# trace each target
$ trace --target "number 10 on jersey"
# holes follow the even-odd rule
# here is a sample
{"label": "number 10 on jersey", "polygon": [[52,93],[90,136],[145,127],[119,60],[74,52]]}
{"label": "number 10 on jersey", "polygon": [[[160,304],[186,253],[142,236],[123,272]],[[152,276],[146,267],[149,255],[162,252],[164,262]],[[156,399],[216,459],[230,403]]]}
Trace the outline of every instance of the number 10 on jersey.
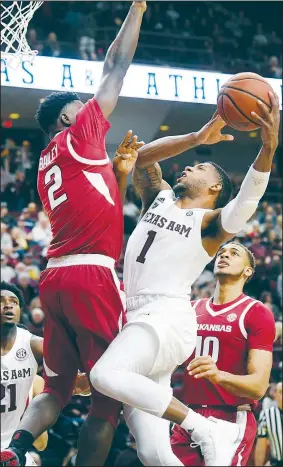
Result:
{"label": "number 10 on jersey", "polygon": [[219,339],[216,337],[212,336],[208,336],[204,338],[203,336],[197,336],[195,355],[195,357],[212,355],[211,356],[215,363],[217,362],[219,354]]}

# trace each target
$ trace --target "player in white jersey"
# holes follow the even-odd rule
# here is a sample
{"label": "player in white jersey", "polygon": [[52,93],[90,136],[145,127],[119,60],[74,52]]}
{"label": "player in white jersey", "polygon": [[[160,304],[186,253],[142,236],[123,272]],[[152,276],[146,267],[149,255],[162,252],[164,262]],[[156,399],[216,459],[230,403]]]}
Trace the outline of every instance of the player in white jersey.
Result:
{"label": "player in white jersey", "polygon": [[219,166],[211,162],[186,167],[173,190],[163,179],[158,162],[199,144],[212,144],[224,140],[232,140],[232,136],[220,134],[226,123],[217,115],[197,133],[165,139],[162,150],[158,141],[144,146],[139,152],[134,175],[134,183],[143,200],[143,216],[129,241],[125,257],[125,287],[127,298],[128,322],[92,370],[90,376],[91,382],[97,390],[124,403],[125,418],[136,439],[139,458],[144,465],[181,465],[171,451],[169,441],[169,423],[162,419],[169,420],[192,432],[191,439],[201,447],[206,465],[230,465],[234,453],[226,451],[223,446],[233,440],[236,451],[238,433],[237,425],[215,419],[205,419],[172,397],[170,385],[171,374],[175,367],[190,356],[195,346],[196,338],[196,320],[194,312],[187,300],[192,284],[204,268],[212,259],[221,245],[242,229],[253,214],[267,187],[272,162],[278,143],[280,117],[278,96],[269,92],[272,105],[272,112],[263,103],[258,103],[260,116],[253,112],[253,117],[261,129],[262,147],[253,165],[249,170],[237,196],[229,202],[231,191],[229,178]]}
{"label": "player in white jersey", "polygon": [[[19,423],[22,416],[25,410],[31,393],[33,388],[33,383],[36,376],[38,366],[38,362],[42,360],[42,343],[43,339],[33,335],[26,329],[17,326],[20,319],[21,308],[23,305],[23,297],[21,291],[15,286],[1,281],[1,450],[8,446],[12,436]],[[26,465],[36,465],[28,452],[26,455]],[[36,448],[47,447],[40,441]]]}
{"label": "player in white jersey", "polygon": [[[9,284],[3,281],[1,284],[1,450],[5,449],[9,444],[14,433],[30,400],[37,395],[42,392],[44,383],[42,378],[37,375],[38,363],[42,363],[43,353],[43,339],[30,333],[24,326],[19,325],[21,310],[24,304],[24,299],[22,293],[15,285]],[[41,451],[45,449],[47,445],[47,432],[44,432],[33,444],[36,449]],[[88,391],[86,385],[87,381],[85,377],[78,377],[74,393],[78,394]],[[26,465],[36,465],[31,456],[27,452],[26,457]]]}

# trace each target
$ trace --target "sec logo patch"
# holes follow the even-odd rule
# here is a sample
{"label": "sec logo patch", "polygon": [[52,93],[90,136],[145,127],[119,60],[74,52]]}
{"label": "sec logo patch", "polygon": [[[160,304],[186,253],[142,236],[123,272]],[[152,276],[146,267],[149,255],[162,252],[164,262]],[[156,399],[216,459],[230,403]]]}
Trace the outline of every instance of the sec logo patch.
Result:
{"label": "sec logo patch", "polygon": [[237,319],[237,315],[234,313],[232,313],[228,315],[227,318],[228,321],[231,322],[235,321]]}
{"label": "sec logo patch", "polygon": [[21,348],[22,349],[17,350],[15,358],[16,358],[16,360],[22,361],[26,359],[28,357],[27,353],[25,349]]}
{"label": "sec logo patch", "polygon": [[186,216],[192,216],[193,214],[193,212],[192,211],[188,211],[186,214]]}

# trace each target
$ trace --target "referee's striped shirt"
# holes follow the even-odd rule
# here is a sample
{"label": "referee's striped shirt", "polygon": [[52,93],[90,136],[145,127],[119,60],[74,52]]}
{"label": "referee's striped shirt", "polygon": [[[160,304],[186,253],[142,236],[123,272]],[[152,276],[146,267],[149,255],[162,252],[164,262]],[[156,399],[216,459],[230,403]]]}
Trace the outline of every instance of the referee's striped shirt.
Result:
{"label": "referee's striped shirt", "polygon": [[259,419],[258,432],[258,438],[268,438],[270,444],[271,458],[273,462],[282,462],[282,436],[283,432],[282,425],[282,411],[276,406],[272,406],[267,409],[261,411]]}

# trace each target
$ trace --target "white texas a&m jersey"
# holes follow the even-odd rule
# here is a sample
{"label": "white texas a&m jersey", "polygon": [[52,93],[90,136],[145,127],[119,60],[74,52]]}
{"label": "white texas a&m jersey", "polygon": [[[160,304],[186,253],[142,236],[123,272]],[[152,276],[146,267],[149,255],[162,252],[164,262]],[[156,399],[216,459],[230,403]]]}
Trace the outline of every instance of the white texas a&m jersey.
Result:
{"label": "white texas a&m jersey", "polygon": [[30,346],[30,342],[32,334],[27,330],[17,327],[17,334],[15,342],[11,350],[5,355],[1,357],[1,449],[8,447],[12,436],[19,424],[21,418],[25,410],[35,375],[36,375],[38,366]]}
{"label": "white texas a&m jersey", "polygon": [[201,273],[205,267],[212,259],[205,250],[202,244],[201,233],[201,227],[203,216],[209,210],[203,209],[182,209],[176,206],[173,190],[163,190],[158,195],[146,213],[140,221],[129,239],[126,250],[124,264],[124,278],[125,290],[127,297],[133,297],[148,294],[152,295],[156,294],[171,297],[187,297],[191,291],[191,286]]}

